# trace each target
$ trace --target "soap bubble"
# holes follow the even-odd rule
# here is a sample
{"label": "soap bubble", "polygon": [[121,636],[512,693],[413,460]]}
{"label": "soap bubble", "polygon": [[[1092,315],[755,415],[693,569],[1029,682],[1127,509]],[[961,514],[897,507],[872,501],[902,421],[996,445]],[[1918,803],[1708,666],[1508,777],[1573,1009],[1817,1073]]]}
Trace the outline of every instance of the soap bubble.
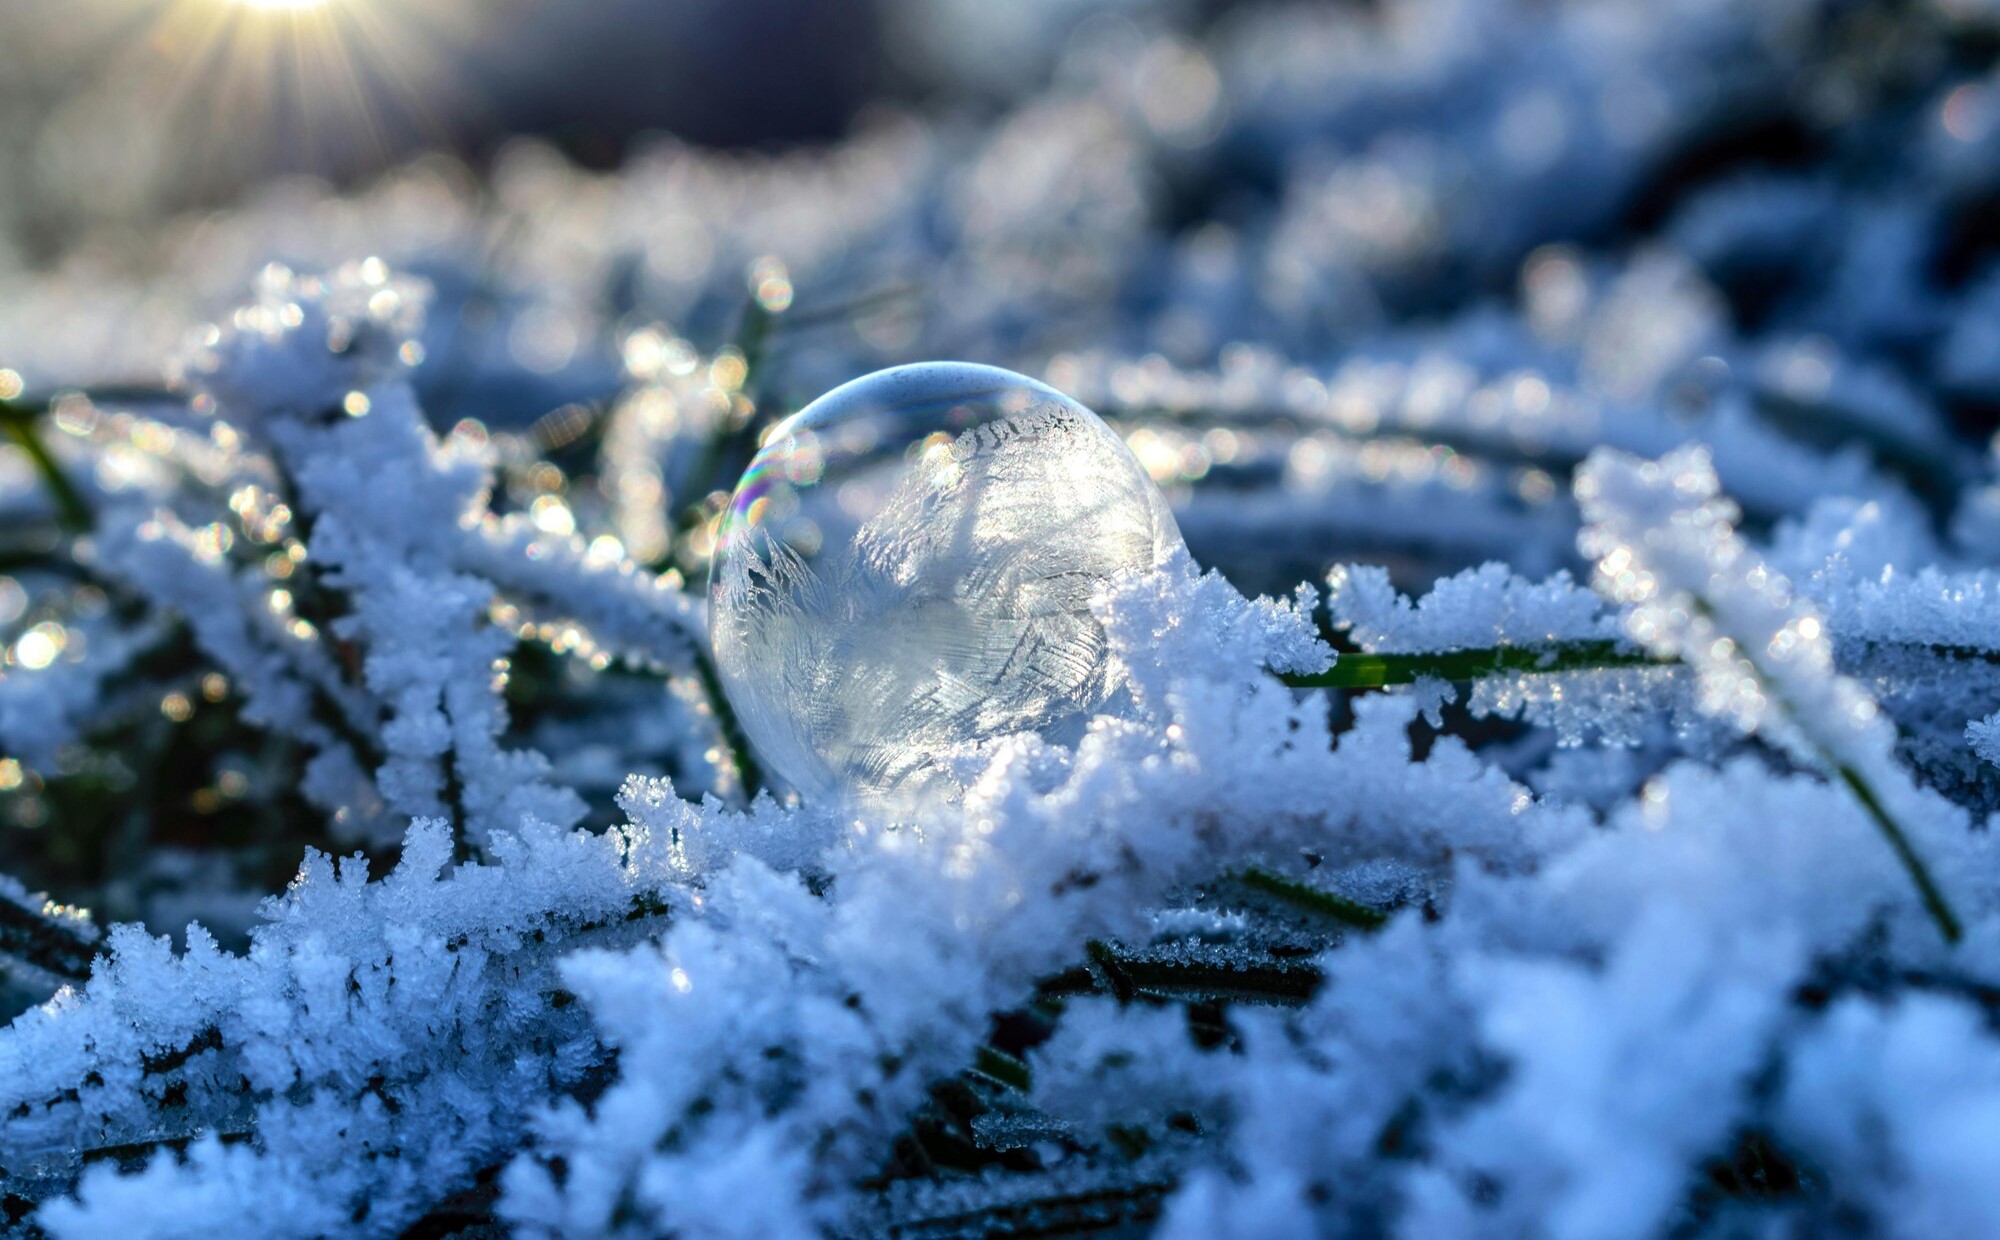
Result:
{"label": "soap bubble", "polygon": [[710,628],[721,682],[760,758],[807,796],[906,797],[941,787],[938,759],[968,743],[1028,730],[1060,743],[1075,743],[1091,715],[1122,707],[1127,689],[1088,603],[1101,584],[1117,572],[1156,568],[1182,541],[1164,499],[1122,440],[1088,409],[1035,380],[994,367],[931,362],[883,370],[841,386],[773,428],[739,483],[725,517],[710,582]]}

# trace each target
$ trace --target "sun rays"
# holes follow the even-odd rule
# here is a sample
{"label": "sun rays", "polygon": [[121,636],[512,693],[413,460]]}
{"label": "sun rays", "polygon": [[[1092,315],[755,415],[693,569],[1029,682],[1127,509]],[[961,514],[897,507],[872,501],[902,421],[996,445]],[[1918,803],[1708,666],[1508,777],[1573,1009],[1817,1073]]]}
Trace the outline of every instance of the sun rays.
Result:
{"label": "sun rays", "polygon": [[164,0],[107,63],[106,74],[132,76],[145,85],[157,123],[176,158],[223,170],[260,155],[289,171],[338,175],[373,166],[382,158],[445,139],[475,106],[452,57],[472,32],[470,0]]}

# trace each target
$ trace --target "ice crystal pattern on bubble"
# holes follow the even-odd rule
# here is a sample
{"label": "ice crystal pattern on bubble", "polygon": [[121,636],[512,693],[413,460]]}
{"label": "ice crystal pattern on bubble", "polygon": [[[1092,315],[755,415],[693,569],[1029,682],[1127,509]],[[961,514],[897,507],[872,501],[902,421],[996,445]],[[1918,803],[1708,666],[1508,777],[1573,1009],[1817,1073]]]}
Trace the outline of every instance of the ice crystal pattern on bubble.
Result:
{"label": "ice crystal pattern on bubble", "polygon": [[773,430],[731,500],[711,587],[711,623],[722,680],[760,754],[807,795],[915,793],[938,783],[938,760],[971,744],[1026,730],[1073,743],[1092,712],[1114,707],[1123,687],[1090,602],[1111,577],[1156,568],[1181,541],[1163,499],[1124,443],[1088,410],[1033,380],[989,367],[937,362],[882,371],[842,386]]}

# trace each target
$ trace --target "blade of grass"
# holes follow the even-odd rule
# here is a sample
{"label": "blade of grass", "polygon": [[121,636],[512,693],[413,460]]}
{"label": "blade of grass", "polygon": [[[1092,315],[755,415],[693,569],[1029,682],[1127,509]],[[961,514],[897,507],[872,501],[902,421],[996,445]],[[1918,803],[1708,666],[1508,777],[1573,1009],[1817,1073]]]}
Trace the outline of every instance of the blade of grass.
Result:
{"label": "blade of grass", "polygon": [[1609,640],[1556,643],[1544,646],[1515,645],[1431,653],[1340,653],[1331,669],[1319,673],[1282,675],[1281,680],[1292,687],[1366,689],[1410,684],[1424,677],[1459,682],[1515,672],[1551,673],[1633,667],[1669,666],[1673,663]]}
{"label": "blade of grass", "polygon": [[0,430],[25,453],[50,494],[63,527],[74,534],[88,531],[94,523],[94,515],[86,500],[49,451],[36,426],[41,411],[9,402],[0,402]]}
{"label": "blade of grass", "polygon": [[1908,837],[1862,774],[1850,765],[1834,764],[1838,776],[1873,820],[1913,882],[1927,911],[1948,943],[1958,943],[1963,936],[1961,924]]}
{"label": "blade of grass", "polygon": [[1331,892],[1285,877],[1267,869],[1253,866],[1238,872],[1236,877],[1246,886],[1310,913],[1362,930],[1373,930],[1386,923],[1389,915],[1380,910]]}
{"label": "blade of grass", "polygon": [[754,799],[764,785],[763,775],[753,755],[749,742],[729,702],[711,658],[706,650],[696,649],[694,657],[695,669],[714,715],[723,740],[729,749],[743,787],[746,802]]}

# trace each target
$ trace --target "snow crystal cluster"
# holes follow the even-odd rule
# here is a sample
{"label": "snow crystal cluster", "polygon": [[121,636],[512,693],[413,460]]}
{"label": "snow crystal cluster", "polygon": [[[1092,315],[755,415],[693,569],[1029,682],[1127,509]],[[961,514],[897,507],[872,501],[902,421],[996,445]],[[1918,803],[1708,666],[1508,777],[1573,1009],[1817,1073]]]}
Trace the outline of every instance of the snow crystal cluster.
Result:
{"label": "snow crystal cluster", "polygon": [[[50,1235],[918,1236],[1052,1234],[1608,1237],[2000,1233],[1986,1153],[2000,1116],[2000,449],[2000,236],[2000,14],[1991,5],[1838,0],[1211,6],[1064,1],[903,7],[938,63],[1019,65],[952,120],[884,114],[825,150],[752,158],[661,144],[602,174],[517,146],[481,182],[430,159],[347,194],[292,185],[160,238],[129,271],[87,249],[13,278],[0,322],[0,872],[0,1211]],[[950,398],[932,423],[850,443],[851,418],[782,419],[858,374],[954,357],[1033,374],[1047,417]],[[978,662],[930,716],[869,715],[886,682],[961,655],[922,608],[993,624],[1036,675]],[[950,795],[850,798],[869,774],[948,773]]]}

